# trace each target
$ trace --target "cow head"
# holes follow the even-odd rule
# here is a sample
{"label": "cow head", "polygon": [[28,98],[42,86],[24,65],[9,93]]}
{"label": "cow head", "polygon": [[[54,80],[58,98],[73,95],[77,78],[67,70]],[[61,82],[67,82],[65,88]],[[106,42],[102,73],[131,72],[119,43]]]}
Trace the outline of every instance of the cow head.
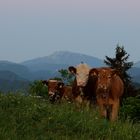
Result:
{"label": "cow head", "polygon": [[84,87],[86,84],[88,80],[88,76],[90,68],[87,64],[82,63],[76,66],[77,67],[70,66],[69,69],[70,72],[75,75],[76,79],[77,86],[82,87]]}
{"label": "cow head", "polygon": [[97,77],[96,88],[96,94],[99,95],[99,93],[102,97],[103,98],[107,98],[107,97],[109,94],[111,87],[112,82],[112,78],[118,73],[117,70],[109,68],[98,68],[96,69],[91,69],[90,73],[88,74],[91,76]]}
{"label": "cow head", "polygon": [[43,81],[42,83],[48,86],[48,90],[49,100],[52,102],[54,102],[62,97],[61,92],[62,88],[63,90],[64,83],[60,81],[56,80],[49,80],[47,81]]}

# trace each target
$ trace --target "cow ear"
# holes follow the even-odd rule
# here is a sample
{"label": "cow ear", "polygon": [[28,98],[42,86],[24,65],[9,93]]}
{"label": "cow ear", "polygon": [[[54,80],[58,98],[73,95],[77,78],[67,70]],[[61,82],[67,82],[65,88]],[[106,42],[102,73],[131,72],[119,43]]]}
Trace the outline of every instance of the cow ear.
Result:
{"label": "cow ear", "polygon": [[49,83],[47,80],[46,83],[47,87]]}
{"label": "cow ear", "polygon": [[76,74],[76,68],[72,66],[71,66],[68,68],[69,70],[72,74]]}
{"label": "cow ear", "polygon": [[95,68],[94,68],[90,70],[89,75],[90,76],[97,76],[98,74],[98,70]]}
{"label": "cow ear", "polygon": [[121,72],[120,71],[116,69],[112,69],[112,76],[115,75],[116,75],[120,76],[121,74]]}

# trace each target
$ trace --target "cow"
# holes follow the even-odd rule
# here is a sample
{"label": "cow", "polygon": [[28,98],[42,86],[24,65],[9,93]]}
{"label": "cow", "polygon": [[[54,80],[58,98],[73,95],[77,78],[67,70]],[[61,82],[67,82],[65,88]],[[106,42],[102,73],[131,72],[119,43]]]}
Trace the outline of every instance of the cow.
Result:
{"label": "cow", "polygon": [[94,96],[94,82],[91,82],[92,80],[89,81],[88,79],[90,68],[91,70],[90,65],[89,67],[86,63],[82,63],[76,66],[77,67],[72,66],[68,66],[70,67],[68,68],[71,73],[75,75],[75,79],[72,86],[72,92],[74,100],[78,106],[84,105],[88,107],[89,109],[89,106]]}
{"label": "cow", "polygon": [[68,85],[63,85],[61,92],[62,92],[62,101],[68,101],[69,103],[73,101],[72,90],[72,86]]}
{"label": "cow", "polygon": [[110,120],[110,121],[114,121],[117,120],[118,116],[118,114],[120,103],[120,98],[123,94],[124,90],[124,84],[122,80],[119,75],[118,71],[114,69],[107,67],[104,67],[100,68],[94,68],[90,70],[89,74],[89,78],[91,79],[93,78],[94,80],[96,76],[96,83],[95,87],[96,95],[97,104],[99,105],[99,108],[101,116],[102,116]]}
{"label": "cow", "polygon": [[58,80],[54,80],[50,79],[50,80],[47,81],[47,80],[42,81],[42,83],[48,86],[48,91],[49,99],[52,103],[54,102],[63,100],[64,101],[71,101],[72,99],[72,87],[67,85],[63,85],[65,84],[63,82]]}

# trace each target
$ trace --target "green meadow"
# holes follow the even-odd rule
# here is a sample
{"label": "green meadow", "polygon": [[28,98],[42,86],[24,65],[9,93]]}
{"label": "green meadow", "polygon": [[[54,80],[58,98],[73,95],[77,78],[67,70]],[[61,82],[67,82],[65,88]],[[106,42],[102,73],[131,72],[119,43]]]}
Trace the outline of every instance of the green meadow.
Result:
{"label": "green meadow", "polygon": [[0,93],[0,140],[140,140],[140,125],[139,121],[134,122],[129,118],[126,119],[119,117],[119,120],[113,123],[109,122],[106,120],[99,117],[98,112],[98,108],[94,107],[88,110],[84,108],[80,109],[76,108],[74,104],[70,103],[59,103],[51,104],[47,99],[35,98],[31,96],[27,96],[19,94],[9,94],[5,95]]}

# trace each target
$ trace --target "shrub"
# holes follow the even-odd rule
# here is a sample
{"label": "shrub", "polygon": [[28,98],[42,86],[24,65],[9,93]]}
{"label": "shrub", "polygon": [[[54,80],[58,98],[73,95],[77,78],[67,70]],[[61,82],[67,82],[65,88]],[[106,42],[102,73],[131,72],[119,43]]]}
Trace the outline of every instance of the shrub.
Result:
{"label": "shrub", "polygon": [[123,102],[123,104],[120,111],[120,115],[122,119],[124,119],[128,118],[134,121],[140,121],[140,96],[135,96],[137,97],[130,97],[126,98]]}
{"label": "shrub", "polygon": [[48,97],[48,90],[47,86],[46,86],[42,83],[43,82],[39,80],[37,81],[38,80],[34,81],[31,85],[30,83],[29,90],[29,94],[35,96],[37,96],[46,97],[44,98]]}

